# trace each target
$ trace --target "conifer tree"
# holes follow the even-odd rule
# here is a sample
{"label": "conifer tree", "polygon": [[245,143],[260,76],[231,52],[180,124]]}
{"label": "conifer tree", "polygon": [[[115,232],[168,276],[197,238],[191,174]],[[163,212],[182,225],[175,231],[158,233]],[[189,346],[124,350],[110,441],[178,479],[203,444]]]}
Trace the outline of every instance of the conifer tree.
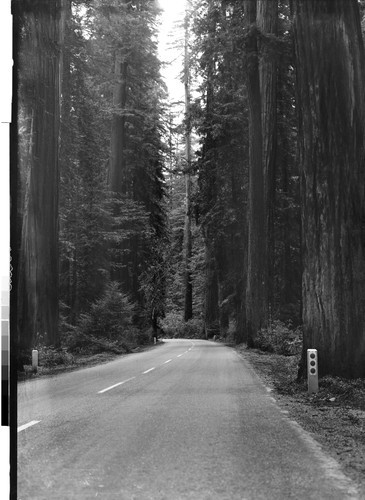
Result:
{"label": "conifer tree", "polygon": [[19,196],[19,229],[18,296],[17,314],[18,318],[18,341],[20,346],[28,349],[33,345],[37,336],[42,336],[47,344],[57,345],[59,341],[58,330],[58,271],[59,267],[58,236],[59,163],[58,158],[60,120],[61,72],[64,30],[65,0],[41,0],[37,2],[19,1],[14,5],[16,24],[19,30],[18,101],[18,114],[24,118],[24,131],[29,140],[26,145],[20,140],[19,147],[24,149],[19,151]]}

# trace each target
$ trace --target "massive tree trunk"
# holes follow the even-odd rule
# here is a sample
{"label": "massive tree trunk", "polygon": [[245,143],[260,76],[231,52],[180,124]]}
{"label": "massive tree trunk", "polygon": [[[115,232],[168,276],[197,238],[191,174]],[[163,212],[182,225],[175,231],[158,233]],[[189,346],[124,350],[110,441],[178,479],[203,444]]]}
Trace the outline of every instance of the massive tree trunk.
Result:
{"label": "massive tree trunk", "polygon": [[21,165],[19,168],[27,170],[27,185],[21,187],[25,197],[20,243],[18,293],[18,339],[20,347],[29,349],[39,333],[47,344],[58,345],[58,282],[59,260],[58,237],[58,205],[59,173],[58,160],[60,113],[60,83],[64,18],[62,10],[63,0],[42,0],[33,5],[28,2],[23,13],[24,19],[24,38],[20,45],[20,51],[26,51],[27,59],[23,61],[19,69],[22,85],[18,101],[32,119],[32,147],[28,165]]}
{"label": "massive tree trunk", "polygon": [[191,269],[192,245],[191,222],[191,191],[192,187],[191,170],[191,141],[190,96],[190,74],[189,61],[188,44],[189,40],[188,33],[189,28],[188,13],[186,10],[185,19],[185,41],[184,64],[184,78],[185,100],[186,127],[185,136],[186,162],[185,173],[186,192],[185,205],[184,245],[184,320],[187,321],[192,318],[193,314],[192,300],[193,298]]}
{"label": "massive tree trunk", "polygon": [[356,0],[293,0],[293,7],[296,47],[300,145],[302,176],[303,268],[303,291],[304,357],[307,348],[317,348],[319,355],[319,371],[321,375],[328,374],[350,377],[365,377],[365,265],[364,148],[365,105],[364,101],[365,63],[358,4]]}
{"label": "massive tree trunk", "polygon": [[267,283],[268,305],[272,311],[274,299],[274,268],[275,248],[274,225],[275,187],[277,135],[277,55],[272,37],[277,35],[278,5],[278,0],[257,0],[257,25],[261,33],[259,48],[260,58],[259,66],[261,101],[264,181],[266,213],[266,228],[265,226],[267,248],[266,252],[267,264]]}
{"label": "massive tree trunk", "polygon": [[268,310],[267,301],[267,271],[266,248],[266,217],[264,187],[262,127],[260,81],[257,38],[258,32],[256,22],[256,0],[245,0],[245,12],[247,27],[246,49],[247,53],[247,83],[249,118],[249,191],[248,214],[248,255],[246,301],[246,333],[248,346],[253,346],[257,332],[262,328],[266,326]]}

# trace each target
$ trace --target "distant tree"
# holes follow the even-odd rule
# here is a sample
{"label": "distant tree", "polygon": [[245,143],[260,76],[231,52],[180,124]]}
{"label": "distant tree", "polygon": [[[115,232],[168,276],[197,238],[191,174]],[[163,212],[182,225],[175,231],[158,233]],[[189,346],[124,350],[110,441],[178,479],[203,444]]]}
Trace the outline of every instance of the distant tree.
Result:
{"label": "distant tree", "polygon": [[354,0],[293,0],[298,96],[299,135],[302,186],[303,255],[303,310],[304,340],[303,359],[307,348],[318,348],[320,373],[349,377],[365,377],[365,264],[364,243],[365,239],[364,170],[365,140],[364,132],[365,116],[364,90],[365,74],[364,46],[362,41],[358,1]]}
{"label": "distant tree", "polygon": [[72,324],[76,323],[81,312],[87,311],[91,304],[99,297],[109,278],[109,267],[106,242],[110,240],[113,222],[106,180],[107,176],[108,142],[106,138],[106,129],[96,90],[90,86],[90,50],[83,34],[82,18],[74,5],[73,10],[69,9],[66,26],[64,58],[60,144],[60,171],[61,177],[60,196],[60,298],[62,305],[62,317]]}
{"label": "distant tree", "polygon": [[201,96],[194,109],[197,130],[201,137],[201,148],[199,152],[197,164],[199,188],[198,203],[199,222],[201,225],[205,249],[205,295],[204,318],[207,337],[215,334],[226,335],[230,320],[235,321],[237,340],[243,336],[243,310],[242,303],[245,266],[246,210],[247,178],[245,155],[247,144],[244,140],[247,116],[243,82],[243,38],[242,33],[243,11],[241,2],[218,2],[200,7],[199,14],[196,18],[194,27],[195,37],[196,69],[202,81],[200,90]]}
{"label": "distant tree", "polygon": [[184,23],[184,74],[185,112],[185,169],[184,175],[186,188],[185,191],[185,213],[184,236],[184,321],[187,321],[193,317],[193,295],[191,271],[192,244],[191,223],[192,216],[191,211],[192,181],[192,174],[191,170],[192,166],[191,123],[190,109],[191,103],[191,95],[190,80],[191,76],[189,46],[189,18],[191,14],[186,7]]}
{"label": "distant tree", "polygon": [[[96,1],[92,12],[91,39],[95,72],[93,80],[101,95],[105,114],[104,118],[109,121],[111,133],[110,138],[109,185],[114,197],[114,218],[117,223],[113,228],[113,232],[122,237],[112,238],[110,242],[111,259],[110,266],[112,279],[119,282],[124,292],[130,295],[131,299],[140,305],[140,321],[149,321],[157,309],[144,294],[152,282],[163,284],[160,280],[151,281],[147,287],[146,271],[157,258],[155,252],[162,249],[160,243],[166,235],[165,196],[166,192],[163,171],[163,146],[162,141],[163,127],[161,118],[164,95],[159,72],[160,63],[157,57],[156,33],[157,3],[153,0],[136,1],[110,0],[106,2]],[[144,214],[148,224],[142,232],[137,224],[133,231],[132,212],[130,219],[124,216],[125,208],[133,206]],[[149,292],[148,297],[156,296]],[[130,235],[125,238],[126,231]],[[155,245],[152,252],[151,244]]]}

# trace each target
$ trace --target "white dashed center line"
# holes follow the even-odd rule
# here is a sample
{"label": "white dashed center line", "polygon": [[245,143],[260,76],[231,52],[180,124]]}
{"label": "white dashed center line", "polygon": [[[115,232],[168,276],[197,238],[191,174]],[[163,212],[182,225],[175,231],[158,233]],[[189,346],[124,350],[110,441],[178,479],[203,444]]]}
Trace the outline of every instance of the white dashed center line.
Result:
{"label": "white dashed center line", "polygon": [[154,366],[153,368],[151,368],[143,372],[143,374],[146,374],[156,369],[155,368]]}
{"label": "white dashed center line", "polygon": [[131,377],[133,378],[130,378],[118,383],[104,389],[100,391],[98,391],[98,394],[101,394],[106,392],[116,387],[124,384],[129,381],[134,379],[136,377]]}
{"label": "white dashed center line", "polygon": [[166,361],[162,364],[166,364],[172,361],[172,359],[170,359]]}
{"label": "white dashed center line", "polygon": [[33,421],[32,421],[19,427],[18,426],[17,432],[20,432],[40,422],[41,421],[37,421],[35,420]]}

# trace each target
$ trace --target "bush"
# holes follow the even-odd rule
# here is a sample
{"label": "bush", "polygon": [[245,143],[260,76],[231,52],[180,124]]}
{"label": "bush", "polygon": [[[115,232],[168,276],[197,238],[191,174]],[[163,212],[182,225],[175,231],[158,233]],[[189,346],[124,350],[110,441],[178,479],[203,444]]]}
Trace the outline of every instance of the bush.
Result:
{"label": "bush", "polygon": [[255,340],[255,346],[264,351],[266,351],[287,356],[300,354],[302,347],[302,332],[300,326],[293,330],[290,323],[285,324],[278,320],[273,322],[271,326],[265,329],[259,331]]}
{"label": "bush", "polygon": [[202,320],[194,318],[186,322],[182,320],[181,315],[176,313],[168,313],[165,318],[161,321],[161,325],[165,336],[169,338],[204,338],[203,325]]}
{"label": "bush", "polygon": [[141,329],[134,327],[130,327],[125,333],[125,340],[131,349],[132,348],[139,346],[148,344],[151,340],[151,336],[148,329]]}
{"label": "bush", "polygon": [[133,348],[146,342],[146,335],[141,331],[132,325],[135,306],[129,299],[120,289],[119,284],[115,282],[111,282],[106,288],[102,296],[92,304],[88,313],[81,314],[78,322],[76,326],[68,324],[65,322],[62,323],[62,345],[74,352],[80,354],[96,354],[107,351],[118,353],[128,352]]}
{"label": "bush", "polygon": [[89,313],[81,315],[78,328],[82,334],[88,335],[92,335],[96,337],[104,337],[110,340],[115,340],[124,336],[126,330],[131,327],[134,306],[129,300],[127,296],[121,292],[118,283],[112,281],[107,287],[102,297],[93,304]]}
{"label": "bush", "polygon": [[199,339],[200,338],[204,338],[203,323],[200,319],[196,319],[192,318],[186,322],[182,322],[181,328],[179,332],[179,337],[182,338],[187,338],[191,339],[195,338]]}
{"label": "bush", "polygon": [[66,349],[62,348],[57,349],[52,346],[37,345],[38,354],[39,366],[48,367],[52,367],[60,365],[69,365],[74,363],[74,358]]}
{"label": "bush", "polygon": [[165,317],[161,321],[162,328],[164,332],[165,337],[170,338],[174,338],[176,334],[176,333],[180,328],[180,326],[182,322],[181,315],[173,312],[169,313],[167,313]]}

